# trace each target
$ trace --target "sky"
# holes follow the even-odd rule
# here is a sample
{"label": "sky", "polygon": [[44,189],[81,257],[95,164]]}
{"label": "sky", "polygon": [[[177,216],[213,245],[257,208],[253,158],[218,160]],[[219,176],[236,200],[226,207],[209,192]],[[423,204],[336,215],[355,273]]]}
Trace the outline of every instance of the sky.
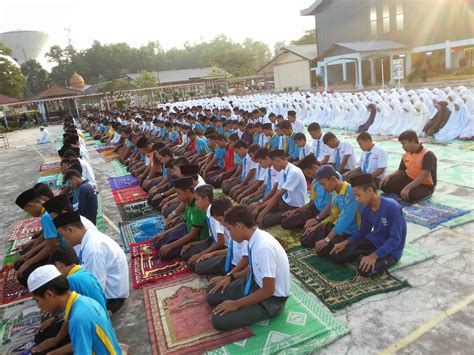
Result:
{"label": "sky", "polygon": [[[47,48],[56,44],[62,46],[67,45],[69,36],[72,43],[77,49],[84,49],[89,47],[94,39],[104,43],[125,42],[134,47],[153,41],[159,41],[165,50],[175,47],[182,48],[185,42],[196,43],[210,40],[220,34],[224,34],[239,43],[248,37],[267,43],[271,50],[277,41],[289,41],[301,37],[306,31],[314,28],[314,16],[300,16],[300,10],[310,6],[314,0],[161,0],[62,0],[48,1],[0,0],[0,32],[19,30],[35,30],[47,32],[50,36]],[[43,57],[40,62],[47,67],[50,67]]]}

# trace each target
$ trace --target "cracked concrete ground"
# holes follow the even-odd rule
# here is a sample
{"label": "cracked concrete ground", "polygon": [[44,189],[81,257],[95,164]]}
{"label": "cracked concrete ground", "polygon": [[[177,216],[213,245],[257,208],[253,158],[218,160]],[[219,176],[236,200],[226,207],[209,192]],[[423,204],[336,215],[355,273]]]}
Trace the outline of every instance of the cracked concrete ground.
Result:
{"label": "cracked concrete ground", "polygon": [[[335,317],[350,328],[351,332],[323,349],[321,354],[375,354],[398,342],[417,329],[425,330],[410,342],[403,342],[404,346],[396,353],[403,354],[468,354],[474,342],[473,320],[474,312],[474,303],[468,304],[452,315],[446,315],[429,330],[429,326],[452,306],[474,293],[473,276],[474,257],[473,253],[474,239],[473,230],[474,222],[449,230],[443,227],[431,231],[425,227],[410,225],[410,242],[436,255],[431,260],[394,272],[394,276],[410,283],[411,287],[394,292],[372,296],[334,313]],[[0,166],[2,177],[0,192],[2,222],[0,229],[3,236],[0,247],[0,258],[3,258],[7,238],[16,221],[22,217],[22,213],[14,204],[15,198],[21,191],[34,184],[38,176],[38,168],[43,161],[55,148],[54,144],[38,146],[34,144],[39,134],[38,130],[25,130],[9,134],[11,149],[5,150],[0,148]],[[112,319],[120,342],[128,343],[133,354],[147,354],[151,353],[142,290],[132,290],[126,305]],[[94,149],[89,149],[98,184],[102,194],[104,215],[117,226],[120,221],[120,216],[106,180],[114,170]],[[438,190],[461,196],[473,196],[473,190],[439,182]],[[113,226],[106,221],[107,233],[118,241],[119,237]],[[54,140],[60,127],[47,127]],[[474,158],[473,165],[466,165],[466,174],[474,174]]]}

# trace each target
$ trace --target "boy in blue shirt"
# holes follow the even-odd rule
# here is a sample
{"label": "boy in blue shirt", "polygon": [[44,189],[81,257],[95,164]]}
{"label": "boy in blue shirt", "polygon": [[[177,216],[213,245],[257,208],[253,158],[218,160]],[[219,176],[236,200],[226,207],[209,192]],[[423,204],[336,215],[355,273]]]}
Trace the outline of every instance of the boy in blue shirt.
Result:
{"label": "boy in blue shirt", "polygon": [[225,160],[228,143],[225,135],[220,134],[216,136],[212,135],[208,136],[208,140],[213,139],[215,140],[217,145],[212,155],[212,157],[206,165],[202,169],[203,173],[202,174],[204,179],[211,177],[224,172]]}
{"label": "boy in blue shirt", "polygon": [[300,242],[305,247],[314,247],[319,255],[327,256],[330,252],[335,244],[343,241],[357,232],[360,224],[360,207],[352,191],[351,185],[347,182],[341,181],[340,176],[334,167],[329,165],[325,165],[318,169],[316,176],[319,183],[325,190],[331,194],[331,203],[332,207],[331,214],[323,220],[319,221],[315,219],[312,225],[304,229]]}
{"label": "boy in blue shirt", "polygon": [[290,121],[285,120],[279,124],[280,131],[285,137],[283,150],[285,151],[285,155],[287,156],[287,160],[291,162],[298,159],[300,154],[300,148],[297,147],[294,139],[295,133],[292,128]]}
{"label": "boy in blue shirt", "polygon": [[330,258],[337,263],[341,263],[357,261],[359,272],[362,276],[370,276],[384,273],[389,268],[399,261],[402,255],[406,237],[407,227],[402,208],[395,200],[378,196],[377,188],[371,174],[364,174],[351,179],[353,192],[359,203],[365,205],[363,210],[360,230],[345,240],[334,245],[331,252]]}
{"label": "boy in blue shirt", "polygon": [[75,170],[68,170],[65,175],[64,178],[65,181],[70,183],[72,188],[77,191],[78,199],[78,206],[77,211],[80,215],[85,217],[89,220],[95,225],[97,216],[98,206],[98,202],[96,193],[95,188],[91,185],[89,181],[83,178],[79,172]]}
{"label": "boy in blue shirt", "polygon": [[86,296],[80,295],[74,291],[71,291],[67,280],[53,265],[46,265],[38,268],[28,276],[28,288],[37,304],[39,308],[48,313],[53,313],[61,310],[65,310],[65,318],[68,322],[68,332],[71,339],[73,354],[122,354],[122,350],[117,340],[116,335],[108,315],[102,306],[95,300]]}

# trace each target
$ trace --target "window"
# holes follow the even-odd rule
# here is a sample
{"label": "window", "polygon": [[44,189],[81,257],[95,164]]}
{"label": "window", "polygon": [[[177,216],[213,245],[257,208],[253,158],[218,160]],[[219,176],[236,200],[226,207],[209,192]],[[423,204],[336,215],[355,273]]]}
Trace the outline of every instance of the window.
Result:
{"label": "window", "polygon": [[383,32],[386,33],[390,32],[390,17],[389,4],[384,4],[383,7]]}
{"label": "window", "polygon": [[371,35],[377,35],[377,15],[376,8],[375,6],[370,8],[370,27]]}
{"label": "window", "polygon": [[396,29],[399,31],[404,29],[404,17],[403,4],[404,3],[400,2],[396,4]]}

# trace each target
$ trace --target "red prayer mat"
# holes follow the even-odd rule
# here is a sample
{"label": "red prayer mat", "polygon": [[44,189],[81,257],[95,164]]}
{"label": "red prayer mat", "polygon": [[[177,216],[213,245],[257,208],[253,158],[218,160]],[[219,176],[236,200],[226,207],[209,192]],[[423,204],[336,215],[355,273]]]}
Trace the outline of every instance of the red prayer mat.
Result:
{"label": "red prayer mat", "polygon": [[13,266],[5,266],[0,272],[0,304],[7,304],[31,297],[29,291],[24,287],[18,283]]}
{"label": "red prayer mat", "polygon": [[131,264],[132,280],[134,288],[137,289],[148,283],[154,283],[159,281],[170,280],[175,278],[180,275],[190,273],[189,269],[187,265],[183,260],[179,259],[172,261],[162,261],[157,255],[157,250],[153,248],[153,241],[149,240],[143,242],[130,244],[129,247],[131,258]]}
{"label": "red prayer mat", "polygon": [[147,199],[149,194],[145,191],[139,186],[134,186],[132,187],[131,187],[119,190],[112,191],[116,204],[123,204]]}
{"label": "red prayer mat", "polygon": [[199,354],[218,347],[246,339],[254,335],[249,327],[240,328],[226,332],[215,330],[211,322],[211,309],[206,302],[206,291],[208,284],[207,278],[194,275],[186,275],[174,280],[162,282],[158,284],[144,288],[144,298],[147,321],[153,354]]}
{"label": "red prayer mat", "polygon": [[29,236],[30,237],[42,230],[41,222],[41,218],[31,217],[26,219],[19,221],[12,232],[8,240],[11,241],[19,239],[23,239]]}

